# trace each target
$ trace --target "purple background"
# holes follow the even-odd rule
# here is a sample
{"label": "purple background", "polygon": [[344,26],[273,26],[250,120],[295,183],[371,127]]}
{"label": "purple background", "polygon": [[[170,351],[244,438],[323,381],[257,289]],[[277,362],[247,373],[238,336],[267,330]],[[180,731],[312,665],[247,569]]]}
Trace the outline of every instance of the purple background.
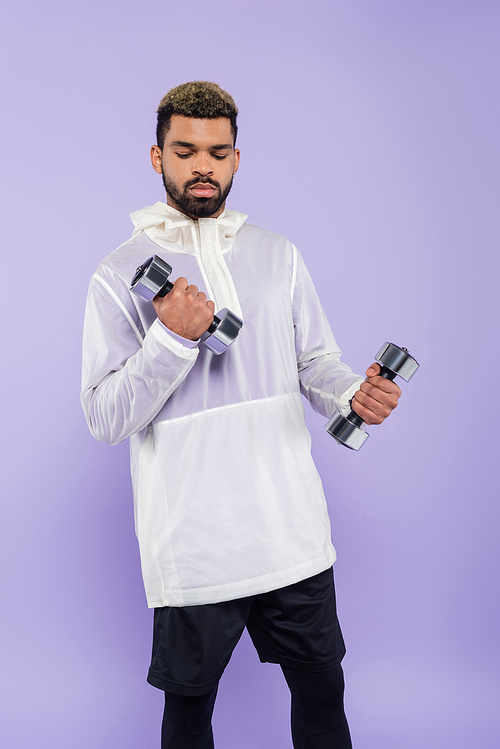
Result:
{"label": "purple background", "polygon": [[[228,206],[248,213],[250,222],[287,235],[303,252],[347,362],[362,372],[385,339],[407,346],[422,364],[393,417],[372,435],[361,454],[339,448],[324,431],[325,420],[308,410],[314,453],[329,500],[338,561],[336,571],[340,616],[346,640],[347,709],[356,749],[486,748],[498,746],[498,500],[496,400],[498,271],[500,7],[496,0],[357,0],[166,2],[21,2],[2,10],[0,52],[6,76],[2,86],[3,336],[3,485],[0,558],[2,573],[0,743],[10,749],[69,747],[73,749],[152,749],[158,745],[162,694],[144,682],[150,654],[151,612],[146,609],[134,531],[127,442],[112,448],[91,439],[79,405],[81,327],[88,280],[97,263],[132,233],[127,213],[163,198],[161,182],[148,163],[158,101],[169,88],[190,79],[215,80],[232,93],[240,109],[241,168]],[[290,748],[287,689],[278,667],[260,665],[245,634],[223,678],[214,721],[218,749]]]}

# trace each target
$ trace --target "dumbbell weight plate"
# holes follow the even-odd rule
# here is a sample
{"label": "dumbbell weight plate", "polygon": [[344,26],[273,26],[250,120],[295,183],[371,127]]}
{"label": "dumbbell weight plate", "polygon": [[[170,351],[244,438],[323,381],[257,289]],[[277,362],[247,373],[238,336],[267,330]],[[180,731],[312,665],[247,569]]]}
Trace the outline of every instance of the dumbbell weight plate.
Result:
{"label": "dumbbell weight plate", "polygon": [[172,267],[158,256],[154,256],[145,261],[137,270],[132,280],[130,290],[137,295],[146,301],[151,301],[161,290],[165,285],[169,276],[172,272]]}
{"label": "dumbbell weight plate", "polygon": [[214,330],[212,326],[201,336],[201,340],[207,348],[209,348],[214,354],[218,355],[226,351],[236,338],[243,324],[242,320],[227,308],[222,308],[213,319],[219,321]]}
{"label": "dumbbell weight plate", "polygon": [[326,429],[333,438],[340,444],[350,449],[357,451],[361,448],[370,435],[338,412],[331,417],[326,425]]}
{"label": "dumbbell weight plate", "polygon": [[407,349],[399,347],[392,343],[386,342],[375,356],[375,360],[385,367],[393,373],[401,377],[408,382],[415,373],[419,367],[418,363],[409,353]]}

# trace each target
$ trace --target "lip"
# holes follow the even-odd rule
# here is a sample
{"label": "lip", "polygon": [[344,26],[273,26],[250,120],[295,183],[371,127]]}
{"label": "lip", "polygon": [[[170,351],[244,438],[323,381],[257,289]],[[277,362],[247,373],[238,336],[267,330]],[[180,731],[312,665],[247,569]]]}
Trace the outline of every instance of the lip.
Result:
{"label": "lip", "polygon": [[216,190],[212,185],[208,184],[201,183],[197,183],[189,188],[190,192],[197,197],[211,197],[215,194]]}

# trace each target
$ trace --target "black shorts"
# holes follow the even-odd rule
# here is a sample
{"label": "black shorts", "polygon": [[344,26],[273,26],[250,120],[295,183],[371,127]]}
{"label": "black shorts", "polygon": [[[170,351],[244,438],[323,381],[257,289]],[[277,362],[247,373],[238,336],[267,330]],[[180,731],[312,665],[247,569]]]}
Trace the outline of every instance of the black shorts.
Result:
{"label": "black shorts", "polygon": [[246,625],[261,662],[276,663],[295,670],[309,672],[330,670],[340,663],[345,653],[345,647],[337,617],[332,568],[310,578],[271,592],[220,603],[185,607],[161,607],[154,610],[153,650],[152,660],[147,679],[150,684],[165,691],[188,696],[202,695],[210,691],[218,682]]}

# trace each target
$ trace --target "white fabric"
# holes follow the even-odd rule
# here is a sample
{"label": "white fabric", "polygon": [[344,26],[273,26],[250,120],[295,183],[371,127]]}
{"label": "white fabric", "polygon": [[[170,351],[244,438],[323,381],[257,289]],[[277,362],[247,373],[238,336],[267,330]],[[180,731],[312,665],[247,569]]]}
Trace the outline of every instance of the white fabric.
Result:
{"label": "white fabric", "polygon": [[[148,606],[178,606],[211,603],[260,593],[291,584],[328,568],[335,559],[322,484],[310,454],[310,438],[305,426],[301,391],[317,411],[330,418],[336,408],[347,414],[348,402],[363,380],[341,362],[339,350],[297,248],[282,237],[245,223],[246,215],[226,210],[219,218],[194,221],[165,204],[159,203],[132,215],[136,227],[133,236],[100,264],[90,282],[84,334],[82,401],[92,435],[113,445],[129,436],[136,526]],[[137,266],[156,253],[173,266],[172,279],[182,275],[208,293],[218,308],[228,306],[245,320],[239,337],[229,350],[217,358],[205,348],[186,345],[157,320],[153,305],[130,293],[129,284]]]}

